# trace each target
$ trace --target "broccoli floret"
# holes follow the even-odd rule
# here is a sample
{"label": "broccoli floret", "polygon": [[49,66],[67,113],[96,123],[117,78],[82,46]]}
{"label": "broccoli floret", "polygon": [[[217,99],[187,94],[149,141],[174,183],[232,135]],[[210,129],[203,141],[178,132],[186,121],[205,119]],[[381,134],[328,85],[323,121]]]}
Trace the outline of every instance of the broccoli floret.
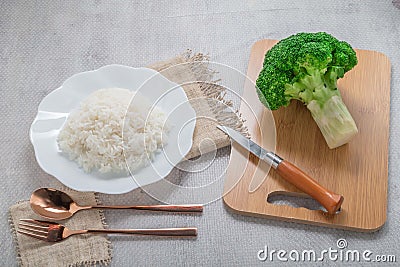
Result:
{"label": "broccoli floret", "polygon": [[261,102],[272,111],[288,105],[292,99],[298,100],[304,103],[310,111],[330,148],[335,148],[348,142],[359,131],[351,115],[343,102],[337,86],[337,80],[342,77],[357,64],[357,57],[355,52],[349,44],[334,37],[324,32],[316,33],[298,33],[280,41],[266,53],[262,69],[256,82],[257,90]]}

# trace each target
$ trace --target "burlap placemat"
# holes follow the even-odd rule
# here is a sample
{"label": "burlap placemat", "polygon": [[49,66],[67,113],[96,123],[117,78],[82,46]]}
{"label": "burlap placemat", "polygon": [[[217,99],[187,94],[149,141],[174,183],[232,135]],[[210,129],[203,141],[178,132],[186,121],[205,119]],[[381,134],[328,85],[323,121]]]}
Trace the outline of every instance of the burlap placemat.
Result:
{"label": "burlap placemat", "polygon": [[[189,159],[231,144],[228,138],[223,132],[216,130],[216,125],[226,125],[247,135],[247,130],[244,126],[240,116],[230,108],[232,103],[224,99],[225,88],[218,84],[214,71],[209,68],[208,57],[200,53],[194,54],[189,50],[184,53],[171,59],[153,64],[148,67],[160,72],[170,80],[182,86],[190,102],[196,113],[196,124],[193,139],[193,145],[191,150],[185,157]],[[31,209],[28,201],[24,201],[10,207],[10,223],[16,245],[18,261],[21,266],[70,266],[108,264],[111,260],[111,244],[105,236],[91,235],[74,236],[60,243],[49,243],[16,233],[16,226],[21,218],[41,219]],[[97,228],[101,229],[106,226],[102,212],[98,210],[89,210],[75,215],[70,219],[60,222],[73,229]],[[96,205],[96,198],[94,193],[81,193],[63,188],[79,203],[83,205]]]}
{"label": "burlap placemat", "polygon": [[[12,232],[15,242],[18,262],[20,266],[50,266],[54,267],[61,266],[71,266],[92,265],[101,264],[106,265],[111,262],[111,242],[105,236],[99,235],[81,235],[71,237],[61,242],[55,243],[50,243],[17,233],[19,219],[27,218],[36,219],[43,219],[32,211],[30,207],[29,201],[23,201],[10,207],[10,223]],[[106,227],[103,214],[101,210],[92,209],[77,213],[71,218],[59,222],[73,229],[103,229]],[[99,205],[94,193],[84,193],[65,188],[60,189],[66,192],[81,205]]]}
{"label": "burlap placemat", "polygon": [[182,86],[190,102],[196,113],[196,124],[193,137],[193,144],[190,152],[186,155],[186,159],[190,159],[214,150],[220,148],[230,145],[230,141],[226,134],[216,128],[217,125],[223,125],[235,129],[245,135],[249,134],[239,114],[231,109],[232,103],[225,99],[226,88],[219,84],[218,74],[211,68],[209,68],[209,57],[201,53],[193,53],[189,49],[186,52],[174,58],[153,64],[148,67],[158,71],[170,80]]}

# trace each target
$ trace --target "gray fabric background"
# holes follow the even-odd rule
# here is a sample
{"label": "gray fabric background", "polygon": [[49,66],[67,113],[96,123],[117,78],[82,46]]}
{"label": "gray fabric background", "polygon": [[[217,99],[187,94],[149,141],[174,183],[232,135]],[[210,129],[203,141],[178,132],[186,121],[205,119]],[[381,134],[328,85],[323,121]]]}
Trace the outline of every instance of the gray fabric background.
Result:
{"label": "gray fabric background", "polygon": [[[388,218],[386,225],[377,233],[358,233],[235,215],[225,208],[221,200],[207,206],[202,216],[186,216],[122,212],[106,212],[107,221],[111,227],[124,227],[199,226],[199,237],[195,240],[178,240],[120,237],[111,237],[114,249],[112,266],[154,265],[258,265],[272,263],[257,261],[257,252],[266,245],[271,249],[299,250],[308,249],[322,250],[336,247],[336,239],[346,238],[350,249],[370,250],[377,254],[395,254],[400,262],[399,227],[400,209],[396,202],[399,198],[400,120],[400,72],[400,16],[399,1],[384,0],[298,1],[220,1],[216,0],[204,1],[31,1],[1,1],[0,6],[0,152],[1,197],[0,266],[16,266],[16,256],[7,220],[8,207],[20,199],[28,199],[32,190],[42,186],[60,186],[57,181],[42,171],[36,162],[28,134],[29,128],[41,99],[73,74],[113,63],[140,66],[171,57],[189,48],[210,54],[215,61],[227,64],[245,73],[251,45],[256,41],[265,38],[282,38],[299,31],[327,31],[342,39],[349,41],[354,47],[381,51],[391,59],[392,64]],[[185,180],[202,177],[213,177],[228,165],[230,149],[218,150],[217,158],[213,165],[201,174],[188,174],[175,170],[170,176]],[[119,196],[100,195],[104,203],[131,203],[150,200],[140,190]],[[331,260],[314,265],[336,265]]]}

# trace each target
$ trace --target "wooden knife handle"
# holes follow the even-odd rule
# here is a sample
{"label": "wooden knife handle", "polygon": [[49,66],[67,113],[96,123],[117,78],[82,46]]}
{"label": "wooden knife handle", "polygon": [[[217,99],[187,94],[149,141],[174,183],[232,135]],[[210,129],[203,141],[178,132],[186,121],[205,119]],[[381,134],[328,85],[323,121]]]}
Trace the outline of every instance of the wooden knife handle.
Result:
{"label": "wooden knife handle", "polygon": [[276,170],[281,177],[292,184],[305,193],[309,195],[319,202],[328,212],[328,214],[332,215],[336,213],[340,208],[344,199],[341,195],[331,192],[319,184],[313,179],[297,167],[289,162],[284,160],[277,166]]}

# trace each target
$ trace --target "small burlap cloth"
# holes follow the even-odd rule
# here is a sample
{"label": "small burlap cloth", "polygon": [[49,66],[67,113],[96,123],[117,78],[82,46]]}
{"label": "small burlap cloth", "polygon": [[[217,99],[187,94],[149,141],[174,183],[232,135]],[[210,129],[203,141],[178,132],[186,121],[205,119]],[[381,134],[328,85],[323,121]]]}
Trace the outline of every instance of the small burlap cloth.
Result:
{"label": "small burlap cloth", "polygon": [[[184,53],[171,59],[153,64],[148,67],[158,71],[170,80],[182,86],[190,102],[196,113],[196,124],[193,137],[193,145],[191,150],[186,156],[186,160],[231,144],[228,138],[222,131],[215,129],[218,124],[228,126],[246,134],[246,129],[237,113],[230,109],[231,103],[224,99],[226,89],[220,85],[215,77],[216,73],[209,68],[208,57],[200,53],[194,54],[189,50]],[[93,235],[84,235],[74,236],[60,243],[49,243],[19,234],[16,230],[20,218],[26,218],[41,219],[31,209],[28,201],[24,201],[10,207],[10,223],[16,245],[18,261],[21,266],[71,266],[109,264],[111,260],[111,243],[105,236]],[[106,227],[102,211],[96,210],[88,210],[84,212],[75,214],[72,218],[61,222],[72,229],[79,229],[96,228],[101,229]],[[94,205],[98,204],[94,193],[83,193],[64,189],[79,203],[83,205]]]}
{"label": "small burlap cloth", "polygon": [[[20,266],[76,266],[102,264],[106,265],[111,262],[111,242],[105,236],[99,235],[78,235],[57,243],[50,243],[17,233],[19,219],[30,218],[44,220],[32,211],[30,207],[29,201],[23,201],[14,205],[10,209],[10,223],[17,250],[17,258]],[[106,227],[102,211],[94,209],[83,212],[78,212],[71,218],[67,220],[59,221],[61,223],[72,229],[103,229]],[[94,193],[83,193],[65,188],[60,189],[66,192],[81,205],[97,205],[99,204]]]}
{"label": "small burlap cloth", "polygon": [[215,78],[219,75],[213,69],[209,68],[209,57],[200,53],[194,54],[189,50],[179,56],[166,61],[156,63],[149,66],[148,67],[158,71],[170,80],[180,85],[184,90],[188,98],[191,105],[196,113],[196,124],[193,137],[193,144],[190,152],[186,155],[186,159],[190,159],[226,146],[230,144],[230,140],[226,134],[216,128],[217,125],[222,125],[230,127],[238,131],[247,136],[248,132],[239,114],[233,110],[231,101],[225,99],[226,92],[226,88],[219,84],[219,79]]}

